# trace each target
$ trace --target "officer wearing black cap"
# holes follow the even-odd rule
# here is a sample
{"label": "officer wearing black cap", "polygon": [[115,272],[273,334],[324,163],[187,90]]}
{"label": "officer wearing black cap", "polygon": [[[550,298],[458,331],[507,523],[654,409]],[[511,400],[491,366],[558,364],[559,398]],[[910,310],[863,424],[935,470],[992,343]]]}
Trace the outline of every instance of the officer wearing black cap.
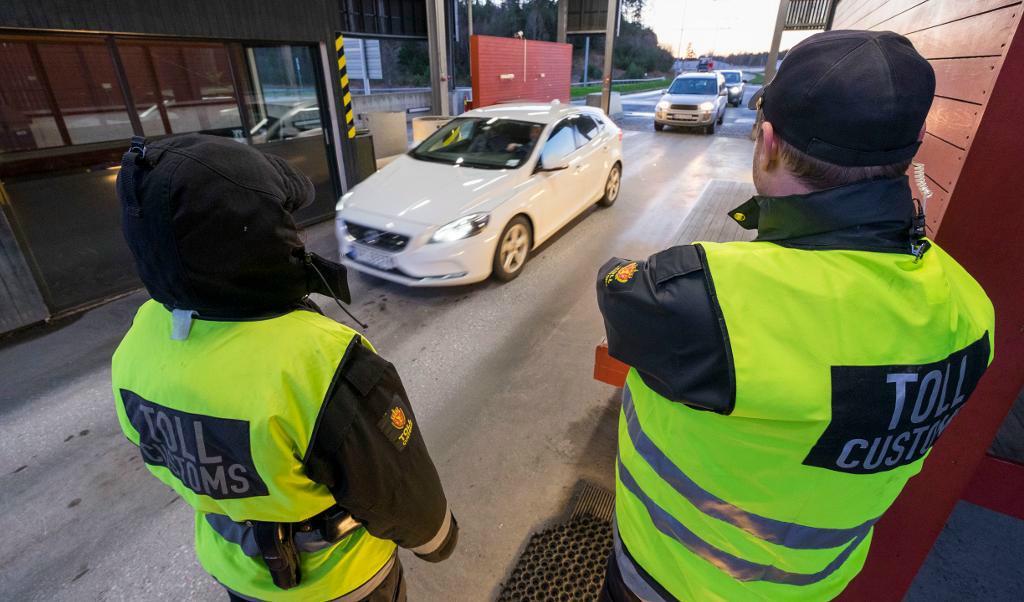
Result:
{"label": "officer wearing black cap", "polygon": [[812,36],[790,50],[775,79],[754,96],[759,113],[752,170],[757,195],[729,213],[742,227],[759,231],[754,242],[696,243],[667,249],[641,262],[614,258],[599,270],[597,288],[611,355],[631,366],[623,393],[619,430],[614,548],[602,597],[606,600],[822,600],[835,598],[861,569],[871,544],[873,526],[921,466],[927,453],[965,403],[993,357],[993,307],[977,281],[924,234],[924,191],[915,202],[906,174],[920,143],[935,87],[934,71],[906,38],[889,32],[831,31]]}
{"label": "officer wearing black cap", "polygon": [[227,139],[198,135],[165,138],[148,146],[136,138],[123,160],[117,187],[123,208],[123,229],[139,274],[153,299],[143,304],[112,359],[112,379],[118,417],[125,436],[137,446],[149,471],[195,509],[196,553],[201,565],[237,600],[405,600],[405,589],[396,544],[433,563],[447,558],[455,547],[458,530],[399,376],[362,336],[323,315],[308,296],[312,291],[350,302],[344,267],[307,252],[290,215],[313,200],[312,182],[279,158]]}

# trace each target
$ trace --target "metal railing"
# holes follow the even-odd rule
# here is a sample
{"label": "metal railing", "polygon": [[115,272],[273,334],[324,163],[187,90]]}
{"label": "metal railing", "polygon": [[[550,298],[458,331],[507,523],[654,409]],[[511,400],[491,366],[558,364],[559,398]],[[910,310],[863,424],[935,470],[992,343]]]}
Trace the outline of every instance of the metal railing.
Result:
{"label": "metal railing", "polygon": [[[664,77],[654,77],[656,78],[636,79],[617,79],[613,80],[612,85],[649,82],[656,81],[663,81],[668,82],[668,78]],[[569,85],[571,86],[594,86],[599,85],[603,82],[600,78],[595,80],[584,82],[574,82]]]}

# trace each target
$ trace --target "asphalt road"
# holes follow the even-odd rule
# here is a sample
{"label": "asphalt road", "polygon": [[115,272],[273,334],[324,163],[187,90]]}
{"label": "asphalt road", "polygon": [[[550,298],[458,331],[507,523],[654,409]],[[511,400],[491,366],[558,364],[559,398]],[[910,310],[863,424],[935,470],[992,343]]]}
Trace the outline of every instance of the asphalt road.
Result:
{"label": "asphalt road", "polygon": [[[646,258],[672,238],[709,178],[749,180],[751,111],[728,108],[727,125],[713,136],[673,131],[655,133],[640,107],[653,105],[657,96],[626,98],[625,170],[620,200],[610,209],[588,211],[533,255],[522,277],[503,286],[492,282],[451,289],[409,289],[359,274],[352,276],[353,311],[370,325],[365,334],[400,370],[462,530],[457,553],[447,562],[432,566],[403,553],[412,600],[491,600],[529,535],[562,515],[580,478],[612,487],[618,398],[615,390],[592,379],[593,348],[604,334],[594,295],[596,269],[610,256]],[[122,438],[116,421],[109,379],[109,357],[146,295],[136,293],[76,317],[0,343],[0,600],[215,600],[227,597],[193,560],[191,512],[178,498],[145,471],[136,449]],[[937,550],[917,599],[998,599],[989,594],[1022,585],[1015,561],[1024,545],[1024,527],[969,514],[954,517]],[[336,258],[333,224],[324,222],[304,233],[310,248]],[[319,298],[328,315],[346,321],[340,311]]]}

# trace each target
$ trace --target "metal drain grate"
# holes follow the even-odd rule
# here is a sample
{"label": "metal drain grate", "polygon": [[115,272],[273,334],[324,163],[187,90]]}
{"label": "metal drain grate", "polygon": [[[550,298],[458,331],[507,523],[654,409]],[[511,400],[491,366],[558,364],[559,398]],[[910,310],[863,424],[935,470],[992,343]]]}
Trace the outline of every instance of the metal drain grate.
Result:
{"label": "metal drain grate", "polygon": [[612,549],[611,519],[614,505],[614,493],[584,481],[579,488],[569,520],[534,534],[513,569],[498,598],[499,602],[560,601],[578,601],[597,600],[604,580],[607,559]]}

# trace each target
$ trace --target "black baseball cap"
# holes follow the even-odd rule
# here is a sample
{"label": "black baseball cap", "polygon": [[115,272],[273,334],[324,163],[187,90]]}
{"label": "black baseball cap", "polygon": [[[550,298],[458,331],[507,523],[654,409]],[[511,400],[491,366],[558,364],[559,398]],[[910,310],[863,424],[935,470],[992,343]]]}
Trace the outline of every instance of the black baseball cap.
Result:
{"label": "black baseball cap", "polygon": [[913,158],[920,144],[918,137],[931,105],[935,89],[935,75],[930,63],[918,53],[907,38],[889,31],[834,30],[813,35],[793,47],[782,62],[774,79],[751,97],[749,108],[762,110],[765,118],[784,141],[806,154],[829,163],[845,166],[869,166],[893,164]]}
{"label": "black baseball cap", "polygon": [[312,202],[315,188],[309,179],[281,158],[228,138],[196,134],[166,137],[149,144],[137,137],[123,158],[116,189],[122,204],[122,229],[142,281],[152,297],[171,309],[195,310],[202,317],[244,318],[265,317],[295,309],[311,291],[351,301],[343,266],[307,252],[291,214]]}

